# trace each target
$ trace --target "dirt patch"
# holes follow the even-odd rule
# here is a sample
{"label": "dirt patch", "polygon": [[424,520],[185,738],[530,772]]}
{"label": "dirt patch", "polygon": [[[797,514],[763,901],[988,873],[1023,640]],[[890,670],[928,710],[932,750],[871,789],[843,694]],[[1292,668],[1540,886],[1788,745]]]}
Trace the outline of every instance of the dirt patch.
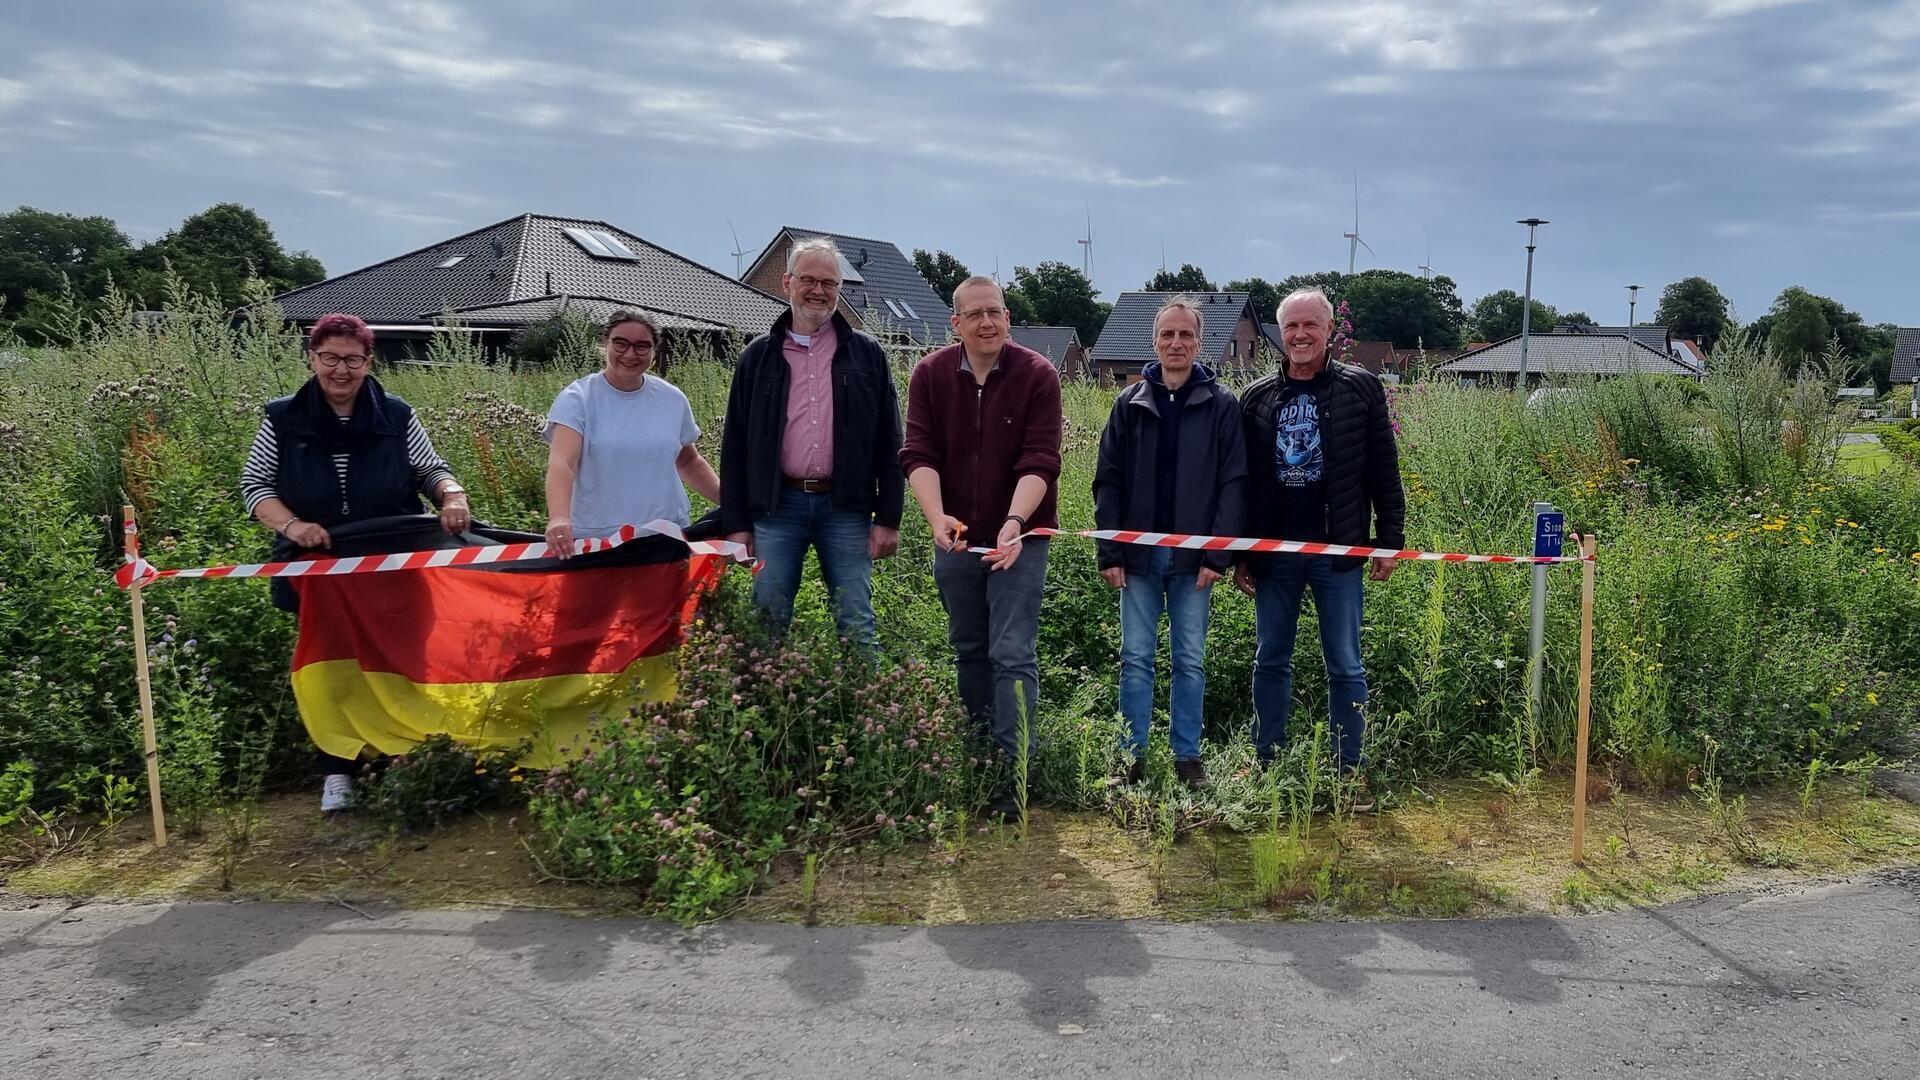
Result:
{"label": "dirt patch", "polygon": [[[1446,917],[1598,909],[1920,862],[1920,807],[1850,785],[1831,785],[1804,807],[1797,792],[1749,792],[1736,832],[1692,796],[1621,794],[1589,808],[1587,863],[1575,867],[1569,858],[1569,792],[1563,784],[1517,794],[1467,782],[1404,791],[1398,805],[1375,815],[1316,819],[1312,829],[1276,834],[1207,830],[1168,840],[1118,828],[1106,815],[1035,810],[1025,832],[1009,827],[972,828],[942,844],[834,853],[813,862],[784,856],[734,917],[829,923],[934,924],[1092,918],[1319,918]],[[215,817],[203,833],[156,851],[134,819],[82,849],[7,872],[0,901],[231,898],[397,903],[421,907],[502,906],[607,914],[643,911],[633,892],[546,880],[527,823],[508,814],[478,815],[429,832],[405,833],[316,814],[310,793],[267,799],[250,831]]]}

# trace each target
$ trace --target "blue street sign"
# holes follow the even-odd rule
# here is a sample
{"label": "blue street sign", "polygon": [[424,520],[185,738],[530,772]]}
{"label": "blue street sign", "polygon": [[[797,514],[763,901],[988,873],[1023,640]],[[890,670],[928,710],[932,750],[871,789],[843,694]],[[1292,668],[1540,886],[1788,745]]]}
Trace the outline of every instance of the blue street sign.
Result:
{"label": "blue street sign", "polygon": [[1534,545],[1534,557],[1562,557],[1565,532],[1565,514],[1561,512],[1544,512],[1535,515]]}

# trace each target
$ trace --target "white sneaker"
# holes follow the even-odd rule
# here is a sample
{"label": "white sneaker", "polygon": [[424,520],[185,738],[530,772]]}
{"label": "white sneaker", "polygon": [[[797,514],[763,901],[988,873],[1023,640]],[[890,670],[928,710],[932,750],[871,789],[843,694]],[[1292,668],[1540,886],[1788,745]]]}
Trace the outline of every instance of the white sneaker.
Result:
{"label": "white sneaker", "polygon": [[320,804],[321,813],[330,813],[343,810],[349,806],[352,801],[353,789],[353,778],[345,774],[329,774],[325,778]]}

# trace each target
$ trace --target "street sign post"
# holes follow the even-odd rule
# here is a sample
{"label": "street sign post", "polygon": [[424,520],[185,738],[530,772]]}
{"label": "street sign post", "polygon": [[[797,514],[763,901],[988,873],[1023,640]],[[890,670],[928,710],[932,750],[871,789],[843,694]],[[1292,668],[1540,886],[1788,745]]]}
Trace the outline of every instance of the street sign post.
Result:
{"label": "street sign post", "polygon": [[[1537,722],[1542,705],[1544,662],[1542,658],[1546,615],[1547,565],[1535,563],[1531,569],[1531,618],[1529,642],[1529,698],[1530,712]],[[1534,527],[1534,554],[1536,558],[1562,556],[1565,533],[1565,515],[1548,502],[1537,502],[1533,505]]]}

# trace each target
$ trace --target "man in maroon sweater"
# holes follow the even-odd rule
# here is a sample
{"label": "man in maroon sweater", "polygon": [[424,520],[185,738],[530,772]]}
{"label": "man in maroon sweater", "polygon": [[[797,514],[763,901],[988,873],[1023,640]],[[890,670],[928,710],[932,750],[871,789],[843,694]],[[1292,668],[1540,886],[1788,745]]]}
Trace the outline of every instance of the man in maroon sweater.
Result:
{"label": "man in maroon sweater", "polygon": [[[934,575],[946,611],[962,699],[978,730],[1013,758],[1033,745],[1038,695],[1037,634],[1048,547],[1045,538],[1020,539],[1030,529],[1055,526],[1062,418],[1059,376],[1045,356],[1010,341],[1008,312],[1001,289],[992,279],[975,275],[954,290],[952,323],[960,343],[932,351],[918,363],[910,379],[905,437],[899,457],[910,486],[930,526],[935,544]],[[988,807],[989,815],[1013,816],[1019,813],[1011,789],[1000,792]],[[985,556],[969,549],[969,542],[993,549]]]}

